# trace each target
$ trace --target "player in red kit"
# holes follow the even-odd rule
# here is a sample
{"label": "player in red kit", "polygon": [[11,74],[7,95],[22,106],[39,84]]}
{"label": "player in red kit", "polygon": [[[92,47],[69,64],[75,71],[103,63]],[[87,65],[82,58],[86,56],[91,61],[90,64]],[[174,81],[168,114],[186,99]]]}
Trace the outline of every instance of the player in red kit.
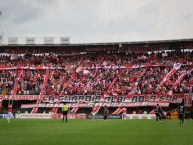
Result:
{"label": "player in red kit", "polygon": [[92,121],[94,121],[95,115],[97,110],[96,106],[93,106],[91,114],[92,116]]}
{"label": "player in red kit", "polygon": [[127,110],[125,106],[123,109],[123,119],[126,120],[126,118]]}
{"label": "player in red kit", "polygon": [[13,119],[14,117],[12,113],[13,99],[11,104],[9,99],[8,108],[8,116],[7,120],[9,124],[12,117]]}

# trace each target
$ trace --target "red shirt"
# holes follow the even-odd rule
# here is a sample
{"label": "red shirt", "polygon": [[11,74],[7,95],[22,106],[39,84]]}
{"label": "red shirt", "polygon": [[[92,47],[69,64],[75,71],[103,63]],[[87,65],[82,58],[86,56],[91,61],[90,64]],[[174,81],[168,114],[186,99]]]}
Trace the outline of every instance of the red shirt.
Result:
{"label": "red shirt", "polygon": [[12,105],[8,106],[8,112],[12,112],[12,106],[10,106]]}
{"label": "red shirt", "polygon": [[125,108],[123,108],[123,113],[127,113],[127,109]]}
{"label": "red shirt", "polygon": [[96,108],[94,106],[92,109],[92,113],[96,113]]}

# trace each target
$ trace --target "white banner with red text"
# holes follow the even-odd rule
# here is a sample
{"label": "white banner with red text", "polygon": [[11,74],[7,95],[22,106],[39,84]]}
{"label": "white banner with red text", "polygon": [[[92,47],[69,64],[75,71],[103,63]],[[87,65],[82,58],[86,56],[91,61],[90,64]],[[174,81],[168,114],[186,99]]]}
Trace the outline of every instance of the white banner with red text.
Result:
{"label": "white banner with red text", "polygon": [[181,103],[184,96],[184,94],[175,94],[171,95],[159,94],[145,94],[133,95],[129,94],[129,95],[118,96],[114,96],[94,95],[68,95],[58,96],[48,95],[44,95],[41,97],[38,95],[14,95],[6,96],[8,95],[3,96],[0,96],[1,97],[4,99],[2,100],[9,100],[11,96],[13,100],[36,100],[41,99],[42,102],[47,103],[65,102],[78,103],[141,103],[149,103],[154,102],[161,103],[177,103],[177,104]]}
{"label": "white banner with red text", "polygon": [[114,96],[94,95],[72,95],[56,96],[46,95],[42,97],[42,102],[49,103],[63,102],[67,102],[80,103],[80,102],[85,103],[122,103],[136,103],[151,102],[155,102],[176,103],[180,103],[182,102],[183,94],[178,94],[170,95],[172,96],[161,94],[163,95],[157,94],[147,94],[133,95],[129,94],[129,95],[118,96]]}
{"label": "white banner with red text", "polygon": [[[105,105],[109,107],[116,107],[114,108],[121,107],[138,107],[149,106],[153,107],[157,105],[158,103],[159,102],[148,102],[134,103],[127,103],[121,102],[123,103],[67,103],[68,107],[71,108],[77,107],[80,108],[92,108],[93,106],[104,107]],[[63,104],[64,103],[42,103],[38,104],[34,103],[35,104],[21,104],[21,107],[22,109],[27,108],[41,107],[42,108],[62,108]],[[161,102],[160,101],[159,104],[162,107],[168,107],[169,105],[169,103]]]}
{"label": "white banner with red text", "polygon": [[[28,113],[30,114],[26,113],[16,113],[15,116],[15,118],[30,119],[60,119],[64,116],[61,114],[51,114],[53,113],[49,114],[37,113],[32,114]],[[68,114],[68,119],[86,119],[86,114]]]}

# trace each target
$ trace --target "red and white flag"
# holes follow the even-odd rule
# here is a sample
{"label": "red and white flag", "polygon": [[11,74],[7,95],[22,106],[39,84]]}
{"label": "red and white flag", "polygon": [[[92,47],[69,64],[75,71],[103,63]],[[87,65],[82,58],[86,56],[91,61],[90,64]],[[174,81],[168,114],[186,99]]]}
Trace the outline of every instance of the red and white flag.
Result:
{"label": "red and white flag", "polygon": [[112,95],[117,96],[118,96],[118,95],[117,91],[113,91],[112,94]]}
{"label": "red and white flag", "polygon": [[10,59],[11,60],[13,60],[18,59],[18,55],[16,54],[11,54]]}
{"label": "red and white flag", "polygon": [[155,109],[154,109],[148,114],[155,114]]}
{"label": "red and white flag", "polygon": [[107,61],[103,61],[103,65],[106,66],[107,65]]}
{"label": "red and white flag", "polygon": [[83,67],[79,66],[76,70],[77,74],[78,73],[83,70]]}
{"label": "red and white flag", "polygon": [[109,93],[108,92],[104,92],[104,97],[108,97],[109,95]]}
{"label": "red and white flag", "polygon": [[144,55],[140,57],[138,57],[138,59],[145,60],[148,58]]}
{"label": "red and white flag", "polygon": [[90,71],[86,70],[83,70],[83,74],[90,74]]}

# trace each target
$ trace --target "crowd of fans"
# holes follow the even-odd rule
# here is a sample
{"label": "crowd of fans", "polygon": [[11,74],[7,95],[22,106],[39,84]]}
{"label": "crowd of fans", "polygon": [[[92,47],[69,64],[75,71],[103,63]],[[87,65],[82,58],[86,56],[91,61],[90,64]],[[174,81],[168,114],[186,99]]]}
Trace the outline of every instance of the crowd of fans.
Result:
{"label": "crowd of fans", "polygon": [[[16,89],[16,95],[39,95],[42,90],[44,95],[111,95],[143,94],[157,94],[180,93],[193,93],[193,73],[192,69],[193,61],[193,52],[171,51],[169,52],[145,53],[125,53],[121,52],[107,53],[91,53],[67,56],[53,54],[33,55],[31,54],[21,55],[14,58],[10,56],[0,56],[0,68],[8,68],[20,66],[27,67],[25,66],[36,67],[34,66],[56,67],[53,69],[49,69],[48,78],[46,81],[46,69],[23,69],[22,74],[18,77],[19,69],[0,69],[0,94],[7,95],[12,95],[14,88]],[[180,63],[182,64],[173,75],[169,76],[161,86],[160,84],[166,75],[173,69],[175,65],[179,65]],[[176,86],[172,88],[175,83],[183,74],[182,78]],[[17,84],[17,87],[13,86]],[[17,78],[18,82],[16,83]]]}

